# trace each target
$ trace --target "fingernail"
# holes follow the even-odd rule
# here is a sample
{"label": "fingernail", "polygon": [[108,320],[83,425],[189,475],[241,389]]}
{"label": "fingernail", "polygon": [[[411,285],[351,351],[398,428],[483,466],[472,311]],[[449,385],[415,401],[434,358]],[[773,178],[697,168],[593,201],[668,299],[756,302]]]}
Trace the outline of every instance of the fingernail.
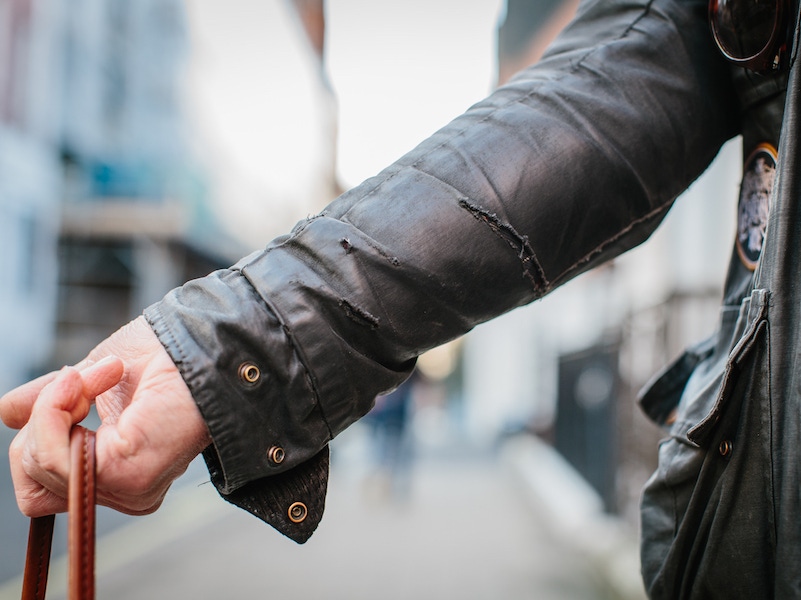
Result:
{"label": "fingernail", "polygon": [[89,365],[82,370],[83,373],[87,373],[95,370],[99,370],[113,362],[120,361],[117,357],[113,355],[109,355],[96,362]]}

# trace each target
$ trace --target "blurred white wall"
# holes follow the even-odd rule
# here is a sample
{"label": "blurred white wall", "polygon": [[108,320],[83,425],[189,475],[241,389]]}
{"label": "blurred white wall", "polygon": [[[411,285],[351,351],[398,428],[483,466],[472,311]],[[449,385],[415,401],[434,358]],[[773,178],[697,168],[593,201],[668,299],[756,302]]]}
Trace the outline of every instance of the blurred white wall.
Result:
{"label": "blurred white wall", "polygon": [[500,0],[424,2],[376,3],[353,0],[329,0],[326,4],[325,69],[312,51],[289,2],[253,0],[230,0],[224,3],[191,0],[186,3],[192,51],[187,93],[193,124],[193,146],[212,174],[217,198],[214,210],[225,225],[255,249],[292,226],[296,221],[322,209],[335,196],[337,180],[346,189],[373,175],[489,92],[494,76],[494,34]]}
{"label": "blurred white wall", "polygon": [[346,187],[354,186],[381,170],[490,92],[496,76],[496,31],[502,0],[436,0],[407,0],[403,2],[366,2],[359,0],[327,0],[329,34],[327,48],[327,65],[339,105],[338,165],[341,179]]}
{"label": "blurred white wall", "polygon": [[191,49],[186,95],[191,125],[191,146],[209,172],[213,191],[213,209],[223,226],[252,249],[260,248],[277,235],[284,233],[298,220],[323,208],[333,197],[334,140],[336,128],[334,103],[317,57],[308,43],[293,8],[288,2],[256,0],[228,0],[224,2],[188,0],[186,6]]}

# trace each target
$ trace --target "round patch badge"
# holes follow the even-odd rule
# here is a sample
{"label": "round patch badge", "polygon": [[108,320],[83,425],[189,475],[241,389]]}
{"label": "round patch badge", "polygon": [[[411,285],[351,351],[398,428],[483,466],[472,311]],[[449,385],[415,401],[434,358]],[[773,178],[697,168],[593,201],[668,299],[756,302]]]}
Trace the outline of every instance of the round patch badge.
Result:
{"label": "round patch badge", "polygon": [[754,271],[761,252],[767,225],[770,202],[776,171],[777,152],[771,144],[760,144],[745,162],[738,207],[738,227],[736,239],[736,246],[739,257],[747,268]]}

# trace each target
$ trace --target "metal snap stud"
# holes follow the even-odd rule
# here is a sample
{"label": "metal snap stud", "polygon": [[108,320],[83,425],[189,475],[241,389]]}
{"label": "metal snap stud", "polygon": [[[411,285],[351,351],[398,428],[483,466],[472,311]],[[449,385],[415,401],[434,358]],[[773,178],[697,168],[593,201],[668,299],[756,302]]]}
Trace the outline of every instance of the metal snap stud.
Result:
{"label": "metal snap stud", "polygon": [[728,440],[725,440],[720,443],[719,447],[719,451],[722,457],[726,457],[730,455],[733,450],[733,446],[732,442]]}
{"label": "metal snap stud", "polygon": [[288,512],[288,516],[290,520],[294,523],[300,523],[305,520],[308,514],[307,508],[305,504],[301,502],[295,502],[289,507]]}
{"label": "metal snap stud", "polygon": [[269,449],[268,454],[269,459],[275,464],[280,464],[284,461],[285,457],[285,452],[283,448],[279,446],[274,446]]}
{"label": "metal snap stud", "polygon": [[260,378],[260,369],[254,364],[250,362],[246,362],[241,364],[238,371],[238,375],[243,382],[250,385],[256,384]]}

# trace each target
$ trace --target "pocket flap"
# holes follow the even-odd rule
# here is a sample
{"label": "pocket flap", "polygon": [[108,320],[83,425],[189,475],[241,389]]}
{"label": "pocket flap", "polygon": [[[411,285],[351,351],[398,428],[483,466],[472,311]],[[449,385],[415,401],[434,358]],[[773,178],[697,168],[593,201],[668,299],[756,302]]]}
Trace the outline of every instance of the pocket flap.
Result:
{"label": "pocket flap", "polygon": [[729,394],[729,391],[736,382],[740,365],[750,352],[758,340],[762,332],[767,329],[768,290],[758,289],[752,292],[745,330],[737,340],[729,355],[718,391],[715,397],[715,401],[711,408],[701,420],[687,431],[687,439],[700,446],[719,420]]}
{"label": "pocket flap", "polygon": [[687,349],[678,357],[659,372],[642,388],[638,395],[637,401],[646,415],[655,423],[661,426],[670,425],[675,415],[675,410],[678,405],[687,382],[697,366],[711,355],[717,344],[718,336],[717,334]]}

